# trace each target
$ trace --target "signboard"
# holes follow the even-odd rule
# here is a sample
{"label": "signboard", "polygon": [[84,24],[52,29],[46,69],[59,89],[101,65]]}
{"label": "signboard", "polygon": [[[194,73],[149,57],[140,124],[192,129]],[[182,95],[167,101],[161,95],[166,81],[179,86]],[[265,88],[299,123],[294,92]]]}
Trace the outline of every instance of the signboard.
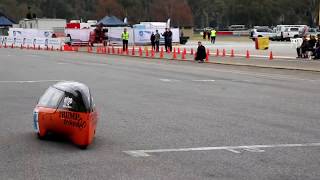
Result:
{"label": "signboard", "polygon": [[[162,35],[165,31],[165,29],[154,29],[150,28],[148,29],[140,28],[136,28],[138,29],[134,29],[134,40],[135,44],[151,44],[151,40],[150,40],[152,32],[156,33],[156,30],[158,30],[161,40],[160,38],[160,43],[164,43],[164,38]],[[179,43],[180,41],[180,36],[179,29],[177,28],[173,28],[175,29],[171,29],[173,35],[172,36],[172,42],[175,43]]]}
{"label": "signboard", "polygon": [[17,38],[6,36],[0,36],[0,42],[2,46],[6,45],[8,46],[21,47],[21,45],[24,47],[34,47],[39,48],[37,47],[44,48],[52,48],[56,49],[60,48],[63,44],[63,40],[59,38],[30,38],[24,37]]}
{"label": "signboard", "polygon": [[32,29],[14,28],[10,28],[8,32],[8,35],[9,37],[20,38],[24,37],[29,38],[51,38],[53,33],[53,31],[51,30],[46,30]]}

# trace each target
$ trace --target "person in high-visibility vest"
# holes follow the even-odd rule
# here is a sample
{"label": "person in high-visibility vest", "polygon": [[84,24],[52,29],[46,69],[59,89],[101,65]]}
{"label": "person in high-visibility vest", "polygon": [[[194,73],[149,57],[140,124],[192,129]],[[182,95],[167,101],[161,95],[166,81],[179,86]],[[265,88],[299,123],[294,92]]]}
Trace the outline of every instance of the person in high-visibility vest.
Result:
{"label": "person in high-visibility vest", "polygon": [[129,37],[129,33],[127,32],[127,28],[124,28],[124,32],[122,33],[121,38],[123,42],[123,51],[128,51],[128,45]]}
{"label": "person in high-visibility vest", "polygon": [[214,44],[215,44],[216,36],[216,30],[214,29],[212,30],[211,31],[211,36],[210,34],[211,38],[211,43]]}

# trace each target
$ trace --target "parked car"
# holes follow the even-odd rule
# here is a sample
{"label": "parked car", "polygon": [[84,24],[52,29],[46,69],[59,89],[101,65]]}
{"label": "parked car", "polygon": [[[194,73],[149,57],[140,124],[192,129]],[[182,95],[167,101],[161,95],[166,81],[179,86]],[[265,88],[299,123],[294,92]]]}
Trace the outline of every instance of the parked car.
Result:
{"label": "parked car", "polygon": [[257,27],[253,29],[250,32],[250,37],[248,37],[254,41],[257,39],[255,38],[262,37],[269,37],[270,40],[274,40],[274,39],[276,35],[277,34],[273,32],[273,30],[267,27]]}
{"label": "parked car", "polygon": [[309,28],[307,34],[307,35],[311,35],[318,36],[316,35],[320,34],[320,30],[316,28]]}

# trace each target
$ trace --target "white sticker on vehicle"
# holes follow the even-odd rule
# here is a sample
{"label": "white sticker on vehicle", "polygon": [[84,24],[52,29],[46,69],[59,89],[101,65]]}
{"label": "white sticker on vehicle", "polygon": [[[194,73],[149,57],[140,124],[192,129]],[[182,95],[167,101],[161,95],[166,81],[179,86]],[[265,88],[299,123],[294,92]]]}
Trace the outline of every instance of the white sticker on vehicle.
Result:
{"label": "white sticker on vehicle", "polygon": [[64,99],[63,108],[72,108],[73,99],[69,97],[65,97]]}

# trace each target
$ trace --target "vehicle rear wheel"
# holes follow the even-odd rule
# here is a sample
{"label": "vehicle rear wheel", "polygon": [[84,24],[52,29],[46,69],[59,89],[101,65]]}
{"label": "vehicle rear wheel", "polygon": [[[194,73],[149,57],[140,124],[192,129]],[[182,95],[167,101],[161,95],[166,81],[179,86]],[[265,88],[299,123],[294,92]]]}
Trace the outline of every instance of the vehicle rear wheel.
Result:
{"label": "vehicle rear wheel", "polygon": [[89,145],[79,145],[78,147],[82,150],[86,150],[88,146]]}
{"label": "vehicle rear wheel", "polygon": [[43,134],[37,133],[37,135],[38,139],[43,140],[45,139],[46,135],[47,134]]}

